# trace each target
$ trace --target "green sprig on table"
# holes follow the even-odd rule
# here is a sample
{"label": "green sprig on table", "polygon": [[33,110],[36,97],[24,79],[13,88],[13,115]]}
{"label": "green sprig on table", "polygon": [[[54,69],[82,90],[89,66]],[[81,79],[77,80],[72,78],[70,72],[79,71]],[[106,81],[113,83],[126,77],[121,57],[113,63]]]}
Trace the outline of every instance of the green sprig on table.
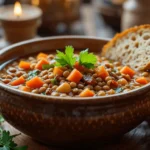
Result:
{"label": "green sprig on table", "polygon": [[[29,148],[26,146],[18,146],[13,140],[14,138],[20,135],[21,134],[11,135],[10,136],[10,132],[5,130],[3,130],[0,126],[0,150],[26,150]],[[0,124],[4,122],[4,119],[2,115],[0,115]]]}

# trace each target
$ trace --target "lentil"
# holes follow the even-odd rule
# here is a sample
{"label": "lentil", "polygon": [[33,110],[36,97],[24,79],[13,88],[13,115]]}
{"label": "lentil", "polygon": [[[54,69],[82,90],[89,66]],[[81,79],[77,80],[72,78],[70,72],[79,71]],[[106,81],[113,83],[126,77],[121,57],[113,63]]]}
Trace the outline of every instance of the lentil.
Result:
{"label": "lentil", "polygon": [[71,82],[70,84],[71,88],[74,88],[78,85],[74,82]]}
{"label": "lentil", "polygon": [[105,96],[107,94],[103,91],[99,91],[98,94],[98,96]]}
{"label": "lentil", "polygon": [[107,92],[109,95],[115,94],[115,90],[111,89]]}
{"label": "lentil", "polygon": [[[77,97],[81,96],[79,94],[87,88],[96,95],[93,96],[100,96],[111,95],[116,93],[127,92],[133,89],[135,89],[139,88],[144,85],[141,83],[136,82],[136,79],[140,77],[145,77],[146,80],[150,81],[149,76],[149,72],[142,72],[141,70],[137,72],[135,70],[135,72],[134,76],[129,76],[131,75],[125,73],[125,74],[121,71],[120,71],[124,66],[119,62],[114,62],[104,57],[99,57],[96,59],[100,62],[97,62],[94,66],[94,68],[89,69],[89,68],[83,65],[82,69],[79,68],[79,72],[81,75],[81,79],[77,82],[74,77],[73,82],[72,80],[68,80],[67,78],[73,70],[74,66],[70,67],[70,65],[66,65],[59,68],[64,71],[62,76],[57,75],[57,72],[54,76],[53,72],[54,68],[53,65],[52,66],[52,68],[40,70],[34,70],[36,65],[38,61],[36,57],[32,56],[29,57],[22,60],[29,62],[31,64],[29,70],[23,69],[24,68],[19,68],[19,61],[16,61],[11,64],[9,64],[4,68],[0,74],[0,82],[2,82],[9,85],[10,82],[13,81],[22,76],[25,80],[26,81],[30,80],[36,76],[40,79],[42,84],[39,88],[33,89],[32,87],[31,91],[32,93],[41,94],[45,93],[44,94],[48,95],[65,97],[68,96]],[[70,91],[67,93],[63,93],[57,90],[64,82],[70,86]],[[48,56],[47,61],[51,64],[54,64],[57,61],[54,59],[55,55],[47,54],[46,55]],[[104,66],[107,75],[103,74],[99,74],[97,68],[99,65]],[[19,88],[19,86],[17,86],[13,88]],[[20,84],[24,86],[25,82],[24,84]],[[117,89],[121,89],[122,90],[117,90]],[[29,74],[30,71],[30,76]]]}
{"label": "lentil", "polygon": [[63,76],[67,78],[69,76],[70,72],[69,71],[65,71],[63,74]]}

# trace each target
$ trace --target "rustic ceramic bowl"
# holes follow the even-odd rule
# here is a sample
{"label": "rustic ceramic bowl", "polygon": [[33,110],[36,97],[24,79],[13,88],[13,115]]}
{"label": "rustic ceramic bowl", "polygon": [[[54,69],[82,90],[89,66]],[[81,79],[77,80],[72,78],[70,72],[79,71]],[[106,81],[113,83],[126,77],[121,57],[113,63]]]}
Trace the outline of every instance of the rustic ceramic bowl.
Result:
{"label": "rustic ceramic bowl", "polygon": [[[37,140],[47,144],[63,146],[61,145],[69,145],[73,144],[77,145],[90,143],[98,141],[100,142],[122,135],[135,127],[143,121],[150,113],[150,97],[148,92],[150,88],[149,84],[139,89],[137,89],[127,93],[118,94],[111,96],[100,97],[90,98],[67,98],[39,95],[28,93],[23,92],[10,87],[0,82],[0,110],[3,115],[8,122],[15,127],[26,134]],[[13,45],[0,51],[0,62],[1,70],[5,63],[9,61],[23,56],[29,55],[36,52],[47,51],[55,52],[56,49],[63,49],[67,45],[73,45],[77,51],[78,50],[88,48],[92,51],[96,53],[100,53],[103,45],[108,41],[96,38],[76,37],[56,37],[52,38],[49,38],[33,40]]]}

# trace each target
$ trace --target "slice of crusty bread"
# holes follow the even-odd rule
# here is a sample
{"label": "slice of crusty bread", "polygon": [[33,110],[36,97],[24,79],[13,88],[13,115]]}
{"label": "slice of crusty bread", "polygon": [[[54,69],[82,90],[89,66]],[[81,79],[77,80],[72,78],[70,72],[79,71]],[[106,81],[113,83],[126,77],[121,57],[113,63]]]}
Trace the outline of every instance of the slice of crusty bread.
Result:
{"label": "slice of crusty bread", "polygon": [[124,64],[129,66],[133,68],[133,69],[144,70],[150,69],[150,24],[148,25],[144,25],[131,28],[126,30],[121,33],[116,35],[113,39],[104,46],[102,52],[102,56],[104,56],[108,58],[113,60],[120,61]]}

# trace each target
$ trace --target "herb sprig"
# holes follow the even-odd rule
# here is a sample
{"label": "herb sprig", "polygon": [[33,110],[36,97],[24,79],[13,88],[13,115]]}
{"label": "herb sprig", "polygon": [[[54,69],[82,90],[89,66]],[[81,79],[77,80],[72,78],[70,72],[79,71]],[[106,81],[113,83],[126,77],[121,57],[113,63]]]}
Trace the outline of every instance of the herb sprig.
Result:
{"label": "herb sprig", "polygon": [[61,52],[62,51],[57,50],[56,59],[55,57],[56,62],[56,66],[67,66],[67,65],[72,68],[76,61],[76,57],[74,57],[74,48],[71,46],[66,46],[65,49],[65,53]]}
{"label": "herb sprig", "polygon": [[11,136],[9,131],[2,130],[0,134],[0,150],[27,150],[28,147],[27,146],[23,146],[19,147],[13,140],[14,138],[20,135],[21,134],[12,135]]}
{"label": "herb sprig", "polygon": [[95,63],[97,62],[97,58],[96,57],[93,53],[89,53],[88,50],[88,49],[85,50],[80,52],[79,57],[79,63],[87,68],[89,68],[89,69],[94,67]]}
{"label": "herb sprig", "polygon": [[[3,130],[0,126],[0,150],[26,150],[29,148],[26,146],[18,146],[13,140],[14,138],[20,135],[21,134],[11,135],[10,136],[10,132],[5,130]],[[2,115],[0,113],[0,124],[4,122],[5,121]]]}
{"label": "herb sprig", "polygon": [[90,53],[89,54],[88,49],[81,51],[78,57],[73,56],[75,55],[74,52],[74,48],[71,46],[66,46],[65,51],[65,53],[61,52],[62,51],[57,50],[56,59],[55,57],[56,64],[54,65],[59,66],[68,66],[72,68],[73,68],[73,65],[74,67],[76,61],[78,61],[80,65],[86,66],[84,67],[91,69],[89,68],[93,68],[97,61],[97,60],[96,56],[92,53]]}
{"label": "herb sprig", "polygon": [[32,70],[34,71],[30,71],[28,74],[28,76],[27,80],[29,80],[38,75],[40,72],[39,70]]}

